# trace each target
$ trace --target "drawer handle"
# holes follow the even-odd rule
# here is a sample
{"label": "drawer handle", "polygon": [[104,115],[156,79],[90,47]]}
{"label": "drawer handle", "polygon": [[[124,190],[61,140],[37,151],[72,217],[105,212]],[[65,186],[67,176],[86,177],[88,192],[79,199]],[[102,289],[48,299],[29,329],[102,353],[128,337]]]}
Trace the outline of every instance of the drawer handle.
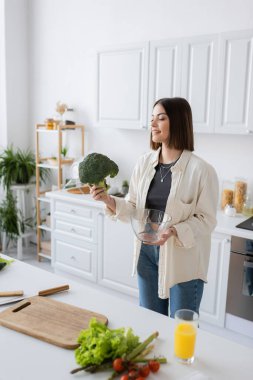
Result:
{"label": "drawer handle", "polygon": [[75,209],[71,209],[70,212],[74,214],[76,213],[76,210]]}
{"label": "drawer handle", "polygon": [[76,260],[75,256],[71,256],[70,259],[74,261],[76,261]]}
{"label": "drawer handle", "polygon": [[71,228],[71,232],[74,233],[76,233],[76,230],[73,228]]}

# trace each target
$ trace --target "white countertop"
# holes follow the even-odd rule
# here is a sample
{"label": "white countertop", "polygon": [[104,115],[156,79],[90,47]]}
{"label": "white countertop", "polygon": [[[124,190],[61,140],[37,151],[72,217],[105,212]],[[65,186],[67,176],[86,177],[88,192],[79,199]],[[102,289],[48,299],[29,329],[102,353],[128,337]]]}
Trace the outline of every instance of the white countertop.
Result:
{"label": "white countertop", "polygon": [[238,214],[234,217],[232,217],[225,215],[223,211],[218,211],[217,214],[217,225],[215,229],[215,232],[223,233],[226,234],[245,238],[253,240],[253,231],[238,228],[235,226],[247,219],[249,218],[242,215],[243,214]]}
{"label": "white countertop", "polygon": [[[215,232],[247,238],[253,240],[253,231],[245,230],[240,228],[234,227],[237,225],[248,218],[242,215],[243,214],[238,214],[234,217],[226,216],[223,211],[219,210],[217,212],[217,225],[215,229]],[[61,200],[68,201],[79,204],[82,203],[88,206],[93,206],[100,208],[104,208],[104,204],[98,201],[94,201],[92,197],[88,194],[83,195],[79,195],[70,193],[66,190],[61,190],[57,191],[51,192],[46,193],[47,197],[56,199]]]}
{"label": "white countertop", "polygon": [[[106,315],[109,320],[109,327],[113,328],[125,326],[132,327],[135,333],[144,339],[155,331],[159,331],[159,337],[155,343],[154,353],[166,356],[169,364],[162,365],[158,374],[149,376],[149,380],[166,380],[170,379],[185,380],[236,380],[240,379],[247,380],[252,379],[253,367],[253,349],[235,343],[198,329],[196,360],[192,366],[187,366],[177,363],[173,355],[173,338],[174,320],[159,314],[140,307],[121,299],[93,289],[92,286],[84,286],[68,280],[70,291],[50,296],[54,299]],[[45,380],[106,379],[105,373],[93,375],[81,373],[70,375],[70,370],[77,367],[73,351],[57,347],[28,336],[0,326],[0,380]],[[0,286],[2,290],[24,289],[26,295],[33,295],[39,290],[45,289],[59,285],[66,284],[66,279],[16,260],[11,266],[0,272]],[[8,306],[0,306],[0,312],[4,309]]]}
{"label": "white countertop", "polygon": [[52,191],[46,193],[47,198],[52,198],[58,200],[68,201],[72,203],[83,204],[89,206],[101,208],[104,208],[104,203],[103,203],[99,201],[95,201],[90,194],[74,194],[69,192],[65,189],[62,190]]}

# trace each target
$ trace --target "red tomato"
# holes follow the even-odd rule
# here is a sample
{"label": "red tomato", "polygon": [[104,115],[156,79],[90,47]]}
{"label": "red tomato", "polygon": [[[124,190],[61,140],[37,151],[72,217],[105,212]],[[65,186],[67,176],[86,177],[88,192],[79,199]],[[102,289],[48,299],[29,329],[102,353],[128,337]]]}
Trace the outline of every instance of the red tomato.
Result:
{"label": "red tomato", "polygon": [[134,369],[130,370],[128,374],[130,380],[131,379],[136,379],[136,378],[138,375],[138,371]]}
{"label": "red tomato", "polygon": [[120,379],[121,380],[129,380],[129,376],[126,374],[124,375],[122,375]]}
{"label": "red tomato", "polygon": [[116,358],[113,362],[113,369],[117,372],[121,372],[125,369],[124,366],[124,362],[122,358]]}
{"label": "red tomato", "polygon": [[154,360],[150,360],[148,364],[151,371],[152,372],[154,373],[158,371],[160,367],[160,363],[158,361]]}
{"label": "red tomato", "polygon": [[145,378],[144,377],[140,377],[140,376],[135,379],[137,380],[145,380]]}
{"label": "red tomato", "polygon": [[148,377],[150,373],[150,370],[149,365],[142,365],[144,366],[140,367],[139,372],[140,376],[143,377]]}

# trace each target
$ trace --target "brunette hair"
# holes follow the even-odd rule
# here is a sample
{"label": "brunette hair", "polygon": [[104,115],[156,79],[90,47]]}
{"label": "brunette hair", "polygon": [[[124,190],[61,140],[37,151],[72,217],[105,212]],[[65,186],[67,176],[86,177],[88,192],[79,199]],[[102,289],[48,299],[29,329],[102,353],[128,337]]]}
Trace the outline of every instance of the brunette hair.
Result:
{"label": "brunette hair", "polygon": [[[168,147],[173,148],[180,150],[185,150],[194,151],[194,141],[193,130],[192,113],[191,108],[187,100],[183,98],[176,97],[174,98],[163,98],[156,101],[153,107],[154,107],[158,104],[162,105],[166,113],[169,118],[170,123],[170,127],[168,143]],[[161,146],[161,143],[157,143],[152,141],[152,133],[150,139],[150,145],[151,149],[156,150]]]}

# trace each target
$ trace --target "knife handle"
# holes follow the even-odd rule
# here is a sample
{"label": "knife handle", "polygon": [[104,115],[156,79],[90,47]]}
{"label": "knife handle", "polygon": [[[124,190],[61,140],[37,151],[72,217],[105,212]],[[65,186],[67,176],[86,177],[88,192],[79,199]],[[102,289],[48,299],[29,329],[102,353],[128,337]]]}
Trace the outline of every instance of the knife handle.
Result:
{"label": "knife handle", "polygon": [[45,296],[57,293],[62,291],[67,290],[69,289],[69,285],[64,285],[57,287],[44,290],[39,291],[38,294],[40,296]]}
{"label": "knife handle", "polygon": [[24,293],[23,290],[18,290],[14,291],[1,291],[0,293],[0,297],[18,296],[23,296]]}

